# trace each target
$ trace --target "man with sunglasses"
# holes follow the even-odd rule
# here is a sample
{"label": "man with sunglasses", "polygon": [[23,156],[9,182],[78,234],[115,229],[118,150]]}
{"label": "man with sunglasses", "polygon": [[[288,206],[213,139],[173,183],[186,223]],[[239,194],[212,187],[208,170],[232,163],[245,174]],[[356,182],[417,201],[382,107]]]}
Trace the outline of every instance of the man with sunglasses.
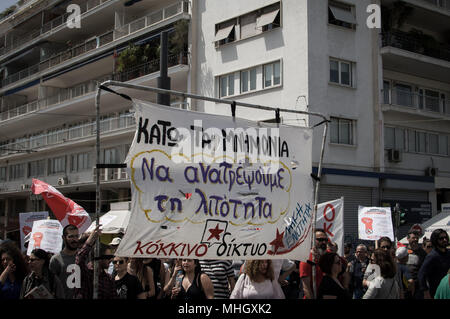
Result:
{"label": "man with sunglasses", "polygon": [[424,293],[424,299],[430,299],[434,298],[436,290],[441,280],[447,273],[450,267],[450,251],[447,247],[449,243],[449,235],[444,229],[435,229],[431,235],[431,242],[434,248],[426,257],[421,268],[420,268],[418,276],[420,286]]}
{"label": "man with sunglasses", "polygon": [[312,249],[308,262],[300,262],[299,269],[299,275],[301,279],[304,293],[304,299],[314,299],[313,287],[312,276],[312,265],[315,265],[316,272],[315,276],[316,280],[316,292],[317,292],[323,277],[323,274],[318,264],[321,256],[325,254],[327,247],[328,238],[325,230],[321,229],[315,229],[315,245]]}
{"label": "man with sunglasses", "polygon": [[[415,230],[410,230],[407,235],[408,244],[407,248],[408,256],[407,265],[411,276],[414,283],[414,287],[419,287],[418,272],[424,261],[427,254],[419,244],[419,240],[420,236],[419,232]],[[406,293],[406,298],[412,297],[414,299],[423,299],[423,292],[419,289],[415,289],[414,296],[410,296]]]}

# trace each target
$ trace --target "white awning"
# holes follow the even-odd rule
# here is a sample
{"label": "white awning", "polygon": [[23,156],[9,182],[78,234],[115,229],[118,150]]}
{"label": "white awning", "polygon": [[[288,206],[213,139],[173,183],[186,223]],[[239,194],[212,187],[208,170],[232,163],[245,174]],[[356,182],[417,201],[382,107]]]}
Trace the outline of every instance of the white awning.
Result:
{"label": "white awning", "polygon": [[329,7],[335,19],[338,20],[352,24],[356,24],[356,20],[352,13],[349,11],[330,5]]}
{"label": "white awning", "polygon": [[235,26],[236,25],[232,25],[227,27],[226,27],[222,29],[219,29],[216,34],[214,40],[214,42],[226,39],[227,38],[228,38],[231,32]]}
{"label": "white awning", "polygon": [[277,16],[280,10],[278,8],[277,10],[270,12],[264,14],[257,18],[256,24],[256,28],[260,28],[262,27],[270,24],[273,23]]}

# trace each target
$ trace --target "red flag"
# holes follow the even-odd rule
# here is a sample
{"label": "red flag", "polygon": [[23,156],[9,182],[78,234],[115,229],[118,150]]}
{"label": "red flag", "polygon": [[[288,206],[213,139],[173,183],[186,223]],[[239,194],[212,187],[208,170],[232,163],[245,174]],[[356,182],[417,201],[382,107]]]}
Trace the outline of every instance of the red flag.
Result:
{"label": "red flag", "polygon": [[91,225],[91,220],[88,214],[84,209],[84,208],[65,196],[52,186],[37,179],[32,179],[32,184],[31,189],[34,194],[41,194],[44,199],[53,212],[55,216],[60,222],[63,227],[69,224],[77,226],[81,234]]}

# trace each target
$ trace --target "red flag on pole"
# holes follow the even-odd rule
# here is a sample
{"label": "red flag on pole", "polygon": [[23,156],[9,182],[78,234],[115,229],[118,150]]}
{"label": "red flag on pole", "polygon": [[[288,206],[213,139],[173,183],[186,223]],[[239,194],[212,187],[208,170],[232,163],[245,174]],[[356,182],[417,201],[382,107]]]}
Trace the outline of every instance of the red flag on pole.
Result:
{"label": "red flag on pole", "polygon": [[78,227],[80,233],[82,233],[91,225],[91,220],[88,214],[84,209],[84,208],[65,196],[52,186],[37,179],[32,179],[32,184],[31,189],[34,194],[41,194],[44,199],[53,212],[55,216],[60,222],[63,227],[69,224],[71,224]]}

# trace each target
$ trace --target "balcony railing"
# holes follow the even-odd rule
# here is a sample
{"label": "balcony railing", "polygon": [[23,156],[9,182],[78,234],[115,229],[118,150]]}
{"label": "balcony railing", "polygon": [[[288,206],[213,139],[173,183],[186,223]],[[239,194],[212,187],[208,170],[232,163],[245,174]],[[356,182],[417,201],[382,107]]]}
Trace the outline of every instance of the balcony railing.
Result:
{"label": "balcony railing", "polygon": [[450,10],[450,0],[422,0],[428,3],[443,9]]}
{"label": "balcony railing", "polygon": [[[1,56],[13,50],[17,49],[23,45],[49,32],[67,22],[67,18],[69,17],[71,13],[66,13],[50,21],[44,25],[39,29],[25,34],[16,39],[11,43],[7,46],[0,49],[0,56]],[[100,5],[111,0],[88,0],[79,4],[81,10],[81,14],[88,12]]]}
{"label": "balcony railing", "polygon": [[384,104],[400,106],[407,107],[411,109],[422,110],[428,111],[448,116],[450,116],[450,100],[425,94],[421,94],[401,89],[397,89],[393,88],[395,89],[383,90],[383,100]]}
{"label": "balcony railing", "polygon": [[[4,112],[0,113],[0,122],[33,112],[43,110],[55,105],[90,93],[96,91],[98,84],[108,80],[112,80],[125,82],[133,79],[159,71],[159,60],[155,59],[147,63],[131,68],[119,73],[114,73],[108,74],[94,80],[90,80],[82,83],[70,88],[62,89],[58,94],[39,100],[34,101],[9,110]],[[168,65],[169,67],[181,64],[187,64],[187,52],[171,55],[168,58]]]}
{"label": "balcony railing", "polygon": [[59,53],[37,64],[13,74],[2,80],[2,87],[21,80],[62,63],[66,61],[103,46],[122,37],[129,35],[129,34],[175,16],[186,11],[188,7],[186,2],[182,1],[168,7],[164,8],[154,14],[159,14],[160,11],[162,19],[156,20],[150,20],[151,15],[134,21],[117,30],[111,30],[97,37],[93,37],[80,44],[76,45],[70,49]]}
{"label": "balcony railing", "polygon": [[181,1],[157,11],[136,20],[121,27],[114,30],[114,40],[118,39],[140,30],[150,26],[154,25],[163,21],[174,17],[180,14],[189,12],[188,1]]}
{"label": "balcony railing", "polygon": [[[65,142],[74,141],[79,139],[92,137],[96,135],[96,122],[92,120],[92,122],[85,124],[72,127],[67,129],[63,129],[27,138],[23,138],[13,143],[2,145],[0,147],[0,155],[5,155],[15,152],[11,150],[28,150],[50,146],[60,144]],[[129,114],[100,120],[100,133],[109,133],[118,131],[129,128],[135,127],[135,121],[134,116]]]}
{"label": "balcony railing", "polygon": [[405,50],[416,53],[448,61],[450,61],[450,45],[441,44],[436,42],[426,41],[413,34],[408,33],[396,30],[392,31],[383,33],[382,38],[382,47],[390,46]]}

